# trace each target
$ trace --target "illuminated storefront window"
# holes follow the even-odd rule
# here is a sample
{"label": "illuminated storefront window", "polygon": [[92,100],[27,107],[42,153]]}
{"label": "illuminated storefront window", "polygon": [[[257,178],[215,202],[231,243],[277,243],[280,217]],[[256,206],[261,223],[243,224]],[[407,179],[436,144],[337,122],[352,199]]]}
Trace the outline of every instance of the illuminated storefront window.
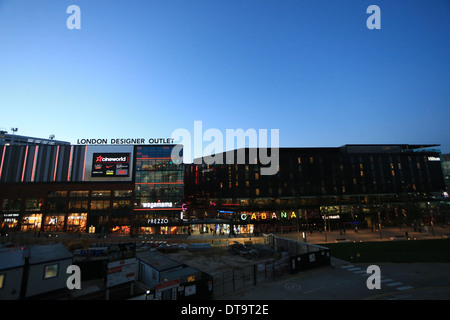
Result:
{"label": "illuminated storefront window", "polygon": [[23,217],[23,221],[21,226],[21,230],[24,231],[39,231],[41,227],[42,218],[42,214],[28,214]]}
{"label": "illuminated storefront window", "polygon": [[116,226],[111,229],[111,233],[128,234],[130,233],[130,226]]}
{"label": "illuminated storefront window", "polygon": [[19,215],[18,213],[4,213],[0,215],[0,224],[2,229],[5,228],[12,229],[16,227],[17,227],[18,223]]}
{"label": "illuminated storefront window", "polygon": [[86,231],[87,217],[87,213],[82,213],[80,214],[70,214],[67,218],[67,231],[70,232],[82,232]]}
{"label": "illuminated storefront window", "polygon": [[54,214],[46,216],[44,222],[44,231],[51,231],[56,232],[54,231],[60,232],[64,231],[64,225],[65,215],[60,213],[61,214]]}

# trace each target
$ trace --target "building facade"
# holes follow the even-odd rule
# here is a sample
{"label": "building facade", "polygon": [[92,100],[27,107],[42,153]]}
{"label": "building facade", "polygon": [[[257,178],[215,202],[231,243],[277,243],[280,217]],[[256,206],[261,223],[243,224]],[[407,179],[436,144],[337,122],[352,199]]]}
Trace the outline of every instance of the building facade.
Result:
{"label": "building facade", "polygon": [[[54,134],[47,139],[38,138],[34,137],[11,134],[4,130],[0,130],[0,146],[19,145],[70,145],[70,142],[62,141],[58,140],[54,140]],[[18,129],[13,129],[16,130]]]}
{"label": "building facade", "polygon": [[[275,150],[279,157],[278,172],[274,175],[261,175],[263,166],[259,158],[259,150],[245,149],[246,164],[239,164],[235,154],[231,156],[227,153],[214,155],[217,164],[206,164],[213,162],[206,157],[200,164],[193,164],[186,167],[185,178],[186,204],[206,217],[231,223],[234,232],[252,232],[338,228],[352,228],[360,226],[373,227],[392,225],[407,225],[428,223],[432,221],[444,222],[449,212],[443,212],[440,203],[445,186],[440,159],[440,153],[436,145],[423,146],[413,145],[347,145],[337,148],[280,148]],[[226,159],[234,159],[231,163]]]}
{"label": "building facade", "polygon": [[170,156],[174,145],[143,145],[139,146],[127,145],[114,146],[108,145],[95,146],[87,145],[38,145],[16,145],[12,146],[0,146],[0,229],[7,230],[42,232],[58,232],[143,233],[176,233],[180,231],[176,228],[170,228],[171,224],[179,220],[182,211],[183,189],[183,165],[181,160],[171,161]]}
{"label": "building facade", "polygon": [[269,231],[290,231],[335,228],[374,227],[393,225],[414,225],[449,222],[449,207],[445,197],[446,188],[438,145],[347,145],[335,148],[280,148],[269,151],[277,154],[277,173],[272,175],[261,174],[266,162],[261,160],[260,150],[243,149],[246,161],[240,162],[235,151],[214,155],[215,162],[205,157],[200,163],[182,164],[182,149],[177,157],[172,157],[176,144],[98,145],[0,145],[0,231],[42,232],[150,234],[177,234],[188,235],[193,232],[236,233],[257,233]]}

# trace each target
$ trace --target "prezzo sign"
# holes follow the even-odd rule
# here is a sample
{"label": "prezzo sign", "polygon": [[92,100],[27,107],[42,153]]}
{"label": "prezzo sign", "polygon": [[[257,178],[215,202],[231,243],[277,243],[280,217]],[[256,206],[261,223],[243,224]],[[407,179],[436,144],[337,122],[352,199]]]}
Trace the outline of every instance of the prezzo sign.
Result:
{"label": "prezzo sign", "polygon": [[130,153],[94,153],[92,163],[92,170],[91,177],[129,177],[130,161]]}
{"label": "prezzo sign", "polygon": [[152,219],[148,219],[147,222],[149,224],[168,224],[169,220],[166,218],[154,218],[156,219],[150,218]]}

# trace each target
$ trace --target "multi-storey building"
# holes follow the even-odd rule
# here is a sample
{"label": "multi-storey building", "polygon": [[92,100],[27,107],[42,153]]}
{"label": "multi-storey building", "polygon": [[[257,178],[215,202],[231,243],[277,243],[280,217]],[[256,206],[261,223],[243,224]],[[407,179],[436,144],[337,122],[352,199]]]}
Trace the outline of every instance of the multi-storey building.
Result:
{"label": "multi-storey building", "polygon": [[171,227],[179,219],[182,211],[183,189],[183,165],[181,160],[171,161],[170,155],[174,145],[56,145],[17,145],[13,146],[0,146],[0,228],[7,229],[41,232],[85,232],[92,231],[106,233],[112,232],[129,233],[176,233],[181,231]]}
{"label": "multi-storey building", "polygon": [[234,159],[229,152],[214,155],[214,160],[205,156],[202,163],[186,166],[185,179],[186,201],[189,207],[206,216],[233,221],[236,229],[247,231],[281,230],[315,228],[369,226],[410,224],[442,220],[444,214],[439,205],[439,199],[446,187],[443,177],[439,150],[435,149],[437,145],[420,146],[416,145],[346,145],[338,148],[282,148],[270,150],[277,153],[279,161],[277,174],[271,175],[262,175],[260,170],[264,167],[259,158],[259,150],[245,149],[246,164],[239,164],[234,150]]}

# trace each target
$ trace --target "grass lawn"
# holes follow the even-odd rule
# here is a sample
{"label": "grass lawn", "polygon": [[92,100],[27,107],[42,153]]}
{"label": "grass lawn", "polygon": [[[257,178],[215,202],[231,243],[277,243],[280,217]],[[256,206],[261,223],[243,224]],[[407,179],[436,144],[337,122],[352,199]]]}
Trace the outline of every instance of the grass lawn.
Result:
{"label": "grass lawn", "polygon": [[433,239],[429,240],[408,240],[386,241],[366,242],[328,243],[320,245],[330,248],[331,256],[351,262],[396,262],[403,263],[426,262],[450,262],[450,239]]}

